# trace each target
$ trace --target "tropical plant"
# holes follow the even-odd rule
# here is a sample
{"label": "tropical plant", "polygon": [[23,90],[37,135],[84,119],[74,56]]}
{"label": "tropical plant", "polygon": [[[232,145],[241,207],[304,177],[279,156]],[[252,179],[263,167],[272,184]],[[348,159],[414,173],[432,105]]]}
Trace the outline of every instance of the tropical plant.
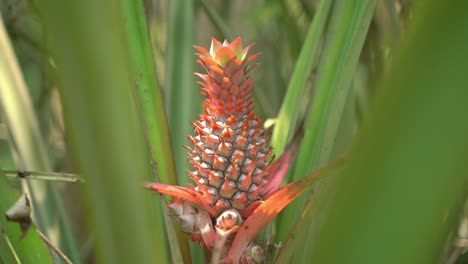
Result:
{"label": "tropical plant", "polygon": [[[206,0],[136,1],[49,1],[6,0],[0,3],[0,103],[1,107],[0,174],[0,211],[7,216],[0,218],[0,263],[207,263],[462,263],[466,258],[466,231],[458,231],[467,192],[467,114],[468,23],[463,13],[468,5],[462,1],[377,1],[373,0],[295,1],[210,1]],[[201,86],[193,73],[204,70],[208,73],[199,75]],[[245,43],[257,42],[244,48],[240,36]],[[202,68],[196,67],[196,52]],[[144,186],[164,194],[148,191]]]}

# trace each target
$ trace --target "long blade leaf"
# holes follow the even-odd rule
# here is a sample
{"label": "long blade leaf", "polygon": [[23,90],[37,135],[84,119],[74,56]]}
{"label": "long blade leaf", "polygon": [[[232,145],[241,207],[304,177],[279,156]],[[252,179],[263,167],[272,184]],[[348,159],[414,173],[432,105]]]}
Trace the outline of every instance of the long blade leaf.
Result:
{"label": "long blade leaf", "polygon": [[[336,1],[332,14],[329,31],[327,35],[326,46],[321,58],[314,86],[315,95],[305,123],[305,135],[297,159],[297,164],[292,177],[292,181],[299,179],[318,166],[322,166],[328,162],[332,151],[334,142],[351,82],[364,41],[373,13],[376,4],[375,0],[360,1],[356,0]],[[278,237],[280,241],[284,241],[296,218],[302,211],[306,197],[301,197],[292,203],[281,215],[279,222],[279,230]]]}
{"label": "long blade leaf", "polygon": [[[128,45],[131,52],[131,61],[133,73],[133,81],[136,89],[134,97],[138,107],[152,164],[157,168],[153,168],[154,180],[173,185],[177,185],[177,176],[175,170],[175,164],[173,159],[171,142],[162,98],[156,77],[148,30],[147,27],[142,2],[121,0],[126,21],[126,29]],[[172,261],[178,263],[190,263],[190,253],[187,239],[182,233],[176,231],[170,218],[165,199],[162,195],[162,207],[163,215],[158,216],[164,218],[165,227],[171,252]],[[162,210],[158,207],[157,211]]]}
{"label": "long blade leaf", "polygon": [[[182,146],[188,143],[186,138],[187,134],[192,133],[190,122],[196,119],[197,114],[201,112],[201,104],[200,91],[196,84],[194,76],[195,66],[195,58],[193,46],[195,37],[194,30],[195,20],[194,13],[195,13],[193,1],[177,0],[171,0],[169,3],[169,17],[167,51],[166,85],[164,90],[165,96],[165,103],[172,140],[174,148],[174,157],[179,183],[182,186],[187,186],[189,178],[186,172],[188,168],[187,153]],[[196,245],[192,243],[192,256],[194,262],[203,262],[203,251]]]}
{"label": "long blade leaf", "polygon": [[336,264],[341,263],[377,263],[387,264],[440,263],[444,249],[458,223],[458,218],[467,195],[468,165],[466,157],[468,126],[466,115],[468,111],[468,80],[465,75],[468,64],[468,32],[465,11],[468,7],[467,1],[425,1],[415,14],[413,27],[406,33],[405,41],[400,44],[400,51],[388,75],[381,84],[369,113],[350,153],[348,164],[336,185],[336,195],[331,202],[325,223],[317,235],[316,241],[310,249],[312,259],[318,263]]}
{"label": "long blade leaf", "polygon": [[310,26],[303,46],[287,89],[286,95],[282,103],[274,128],[272,135],[272,146],[274,146],[274,152],[278,155],[282,153],[292,134],[295,130],[296,123],[300,120],[300,113],[297,109],[298,102],[303,102],[304,95],[307,87],[307,81],[310,75],[318,53],[320,40],[327,21],[332,1],[322,0]]}
{"label": "long blade leaf", "polygon": [[156,217],[156,209],[159,205],[159,198],[141,188],[144,180],[151,178],[151,169],[144,142],[144,136],[139,123],[135,104],[132,98],[132,66],[130,60],[131,54],[126,43],[125,22],[122,7],[118,1],[44,1],[41,6],[43,10],[46,27],[49,33],[49,40],[60,83],[59,87],[63,104],[68,138],[78,171],[87,182],[85,196],[88,203],[90,220],[96,233],[96,244],[98,260],[104,263],[169,263],[161,218]]}

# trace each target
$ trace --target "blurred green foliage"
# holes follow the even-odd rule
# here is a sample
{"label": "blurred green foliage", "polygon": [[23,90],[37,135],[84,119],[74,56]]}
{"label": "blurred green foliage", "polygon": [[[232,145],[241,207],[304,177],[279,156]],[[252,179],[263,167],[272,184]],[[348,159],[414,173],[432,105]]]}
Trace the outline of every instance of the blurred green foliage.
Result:
{"label": "blurred green foliage", "polygon": [[[184,136],[191,131],[190,123],[201,111],[201,99],[193,72],[202,70],[195,62],[193,44],[208,47],[212,37],[230,40],[240,35],[246,44],[255,41],[254,52],[260,51],[259,66],[252,74],[255,81],[254,97],[257,114],[277,127],[272,128],[273,144],[278,156],[293,132],[302,126],[306,131],[299,155],[288,178],[295,180],[338,157],[346,156],[345,170],[317,186],[313,196],[305,195],[290,206],[259,238],[270,254],[267,262],[328,263],[452,263],[464,252],[466,245],[453,243],[455,236],[466,195],[467,180],[465,150],[468,146],[466,117],[467,85],[464,74],[467,68],[468,22],[463,12],[468,6],[462,1],[424,1],[396,0],[376,1],[318,0],[224,1],[220,0],[68,1],[5,0],[0,3],[0,11],[28,88],[44,154],[17,152],[5,113],[12,109],[2,109],[0,132],[0,167],[14,169],[13,162],[27,155],[50,160],[50,170],[82,173],[88,184],[75,186],[52,183],[67,211],[58,213],[74,231],[65,237],[74,240],[71,244],[60,238],[53,241],[77,262],[148,263],[206,262],[203,250],[193,244],[189,255],[185,242],[163,217],[159,197],[142,189],[142,181],[157,178],[164,182],[185,184],[190,183],[183,145],[188,143]],[[10,195],[0,197],[1,210],[13,201],[18,189],[0,178],[0,187]],[[32,250],[44,251],[44,246],[31,231]],[[10,263],[15,256],[0,249],[0,260]],[[26,258],[30,252],[15,242],[12,246]],[[49,214],[45,208],[36,207],[37,213]],[[32,198],[33,205],[40,203],[39,198]],[[6,248],[5,240],[0,240],[0,247]],[[79,249],[68,250],[75,242]],[[0,79],[5,78],[5,71],[0,71]]]}

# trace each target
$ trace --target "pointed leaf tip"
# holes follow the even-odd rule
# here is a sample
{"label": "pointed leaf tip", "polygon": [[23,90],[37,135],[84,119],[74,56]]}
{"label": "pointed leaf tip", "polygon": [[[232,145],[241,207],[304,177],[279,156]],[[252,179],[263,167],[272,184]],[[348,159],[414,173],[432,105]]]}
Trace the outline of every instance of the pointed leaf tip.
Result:
{"label": "pointed leaf tip", "polygon": [[214,58],[220,47],[222,47],[222,43],[216,39],[217,38],[212,37],[212,40],[210,48],[210,52],[209,52],[212,57]]}
{"label": "pointed leaf tip", "polygon": [[[244,48],[242,42],[242,38],[238,37],[229,43],[226,39],[222,43],[218,40],[212,36],[212,40],[210,48],[209,53],[214,61],[220,65],[224,67],[232,58],[237,58],[243,61],[251,48],[253,47],[255,43],[253,43]],[[200,51],[205,56],[205,50],[199,46],[195,46],[196,49]],[[253,59],[255,57],[249,57],[249,59]],[[234,56],[231,55],[234,54]]]}
{"label": "pointed leaf tip", "polygon": [[195,45],[196,46],[193,46],[196,50],[200,52],[202,55],[207,56],[211,53],[203,47]]}
{"label": "pointed leaf tip", "polygon": [[229,47],[234,51],[237,57],[238,58],[242,60],[245,56],[245,51],[243,48],[242,41],[241,37],[238,37],[230,43]]}

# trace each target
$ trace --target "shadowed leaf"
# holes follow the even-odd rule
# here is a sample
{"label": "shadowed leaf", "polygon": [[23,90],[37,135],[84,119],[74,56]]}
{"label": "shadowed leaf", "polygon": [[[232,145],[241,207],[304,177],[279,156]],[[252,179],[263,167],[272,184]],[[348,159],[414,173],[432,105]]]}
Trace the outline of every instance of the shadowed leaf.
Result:
{"label": "shadowed leaf", "polygon": [[338,160],[338,161],[328,166],[314,172],[293,183],[287,185],[279,190],[258,206],[258,207],[247,219],[242,225],[237,234],[234,240],[230,251],[228,257],[237,263],[247,246],[264,227],[287,205],[304,191],[323,178],[333,173],[338,169],[342,168],[344,160]]}

